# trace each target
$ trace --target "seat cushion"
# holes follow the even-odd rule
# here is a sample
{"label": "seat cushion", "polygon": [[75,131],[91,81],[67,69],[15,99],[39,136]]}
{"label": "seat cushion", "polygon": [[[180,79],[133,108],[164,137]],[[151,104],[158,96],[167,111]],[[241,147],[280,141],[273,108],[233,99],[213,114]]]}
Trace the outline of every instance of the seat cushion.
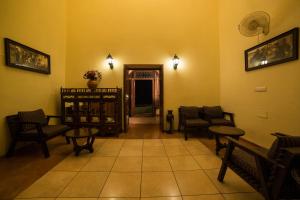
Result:
{"label": "seat cushion", "polygon": [[203,111],[206,116],[210,118],[223,118],[223,111],[221,107],[219,106],[210,106],[212,107],[207,106],[203,106]]}
{"label": "seat cushion", "polygon": [[187,119],[185,122],[185,126],[188,127],[205,127],[209,125],[210,124],[206,121],[202,119],[198,118],[199,119]]}
{"label": "seat cushion", "polygon": [[[62,134],[71,129],[69,126],[65,125],[47,125],[42,127],[42,130],[45,136],[45,137],[49,137],[49,138]],[[22,134],[30,136],[36,135],[38,134],[37,129],[31,129],[29,130],[23,131]]]}
{"label": "seat cushion", "polygon": [[[21,122],[29,122],[40,123],[43,127],[43,125],[47,125],[47,119],[45,114],[43,110],[41,109],[37,109],[39,110],[31,111],[26,111],[18,112],[19,118]],[[23,125],[23,130],[27,130],[31,129],[36,127],[33,125]]]}
{"label": "seat cushion", "polygon": [[232,121],[224,119],[225,118],[214,118],[216,119],[211,119],[211,124],[214,125],[218,125],[229,126],[233,126],[233,125]]}
{"label": "seat cushion", "polygon": [[201,109],[201,108],[193,106],[189,107],[182,107],[181,110],[183,116],[187,119],[192,119],[199,118],[199,113]]}

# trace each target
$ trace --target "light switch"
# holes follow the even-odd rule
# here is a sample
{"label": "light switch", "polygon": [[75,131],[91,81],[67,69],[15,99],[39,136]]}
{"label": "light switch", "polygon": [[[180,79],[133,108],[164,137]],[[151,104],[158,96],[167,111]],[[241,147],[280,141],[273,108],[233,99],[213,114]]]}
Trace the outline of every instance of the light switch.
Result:
{"label": "light switch", "polygon": [[257,117],[264,119],[268,119],[268,112],[261,112],[257,114]]}
{"label": "light switch", "polygon": [[266,92],[267,91],[267,87],[265,86],[257,86],[255,89],[256,92]]}

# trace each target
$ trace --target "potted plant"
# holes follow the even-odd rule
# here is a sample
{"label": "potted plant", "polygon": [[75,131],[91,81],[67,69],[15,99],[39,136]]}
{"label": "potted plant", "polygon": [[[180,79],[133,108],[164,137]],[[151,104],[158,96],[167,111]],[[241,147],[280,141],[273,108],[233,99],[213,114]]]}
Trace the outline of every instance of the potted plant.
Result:
{"label": "potted plant", "polygon": [[83,77],[84,79],[88,79],[88,80],[87,84],[88,88],[92,89],[96,89],[98,85],[98,84],[102,78],[102,76],[101,72],[100,72],[96,70],[90,70],[85,73]]}

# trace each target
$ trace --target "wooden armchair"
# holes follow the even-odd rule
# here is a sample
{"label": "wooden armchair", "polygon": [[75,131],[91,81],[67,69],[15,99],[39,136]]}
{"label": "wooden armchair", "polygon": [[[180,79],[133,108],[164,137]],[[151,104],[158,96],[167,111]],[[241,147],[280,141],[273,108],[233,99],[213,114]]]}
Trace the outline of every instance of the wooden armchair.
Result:
{"label": "wooden armchair", "polygon": [[218,179],[222,183],[228,166],[230,168],[238,175],[264,196],[266,200],[291,199],[300,199],[300,183],[299,179],[300,161],[300,137],[283,135],[285,134],[275,133],[276,139],[269,150],[252,144],[244,143],[229,137],[227,137],[228,141],[227,149],[223,159],[221,168],[219,172]]}
{"label": "wooden armchair", "polygon": [[[225,126],[235,126],[234,118],[233,113],[228,112],[224,112],[220,106],[203,106],[203,109],[204,117],[210,124],[210,126],[220,125]],[[226,118],[228,115],[228,119]]]}
{"label": "wooden armchair", "polygon": [[[14,152],[17,141],[35,141],[41,144],[42,149],[46,158],[49,157],[49,153],[46,141],[50,139],[59,135],[64,135],[65,132],[71,129],[71,128],[65,125],[49,125],[49,120],[52,118],[60,118],[60,116],[55,116],[45,115],[42,109],[39,109],[34,111],[20,112],[16,115],[11,115],[6,117],[6,118],[11,135],[12,141],[6,156],[11,156]],[[67,137],[67,143],[70,143]]]}

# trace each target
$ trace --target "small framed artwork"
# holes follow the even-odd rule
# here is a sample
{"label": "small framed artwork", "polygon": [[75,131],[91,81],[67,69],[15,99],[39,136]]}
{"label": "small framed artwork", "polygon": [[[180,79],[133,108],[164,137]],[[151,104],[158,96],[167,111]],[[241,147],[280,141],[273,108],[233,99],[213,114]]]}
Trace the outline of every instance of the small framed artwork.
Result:
{"label": "small framed artwork", "polygon": [[249,49],[245,50],[245,70],[248,71],[254,70],[286,62],[298,59],[298,47],[299,29],[298,27],[291,30],[281,34],[273,38],[253,47]]}
{"label": "small framed artwork", "polygon": [[5,45],[5,53],[6,65],[9,66],[26,70],[42,73],[46,74],[50,74],[50,55],[47,54],[34,49],[7,38],[4,39]]}

